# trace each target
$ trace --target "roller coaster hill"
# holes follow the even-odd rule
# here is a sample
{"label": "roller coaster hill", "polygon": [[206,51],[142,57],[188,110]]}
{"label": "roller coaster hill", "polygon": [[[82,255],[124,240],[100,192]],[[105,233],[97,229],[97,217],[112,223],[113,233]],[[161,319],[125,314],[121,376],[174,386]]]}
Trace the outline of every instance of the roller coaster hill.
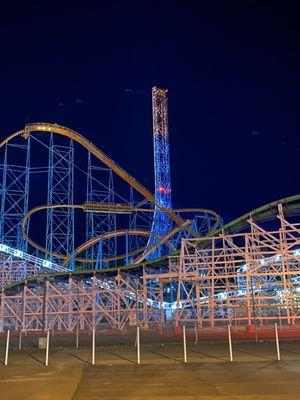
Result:
{"label": "roller coaster hill", "polygon": [[33,123],[10,135],[0,143],[1,169],[0,270],[0,331],[67,331],[109,328],[125,330],[130,326],[139,326],[144,329],[168,327],[220,327],[235,324],[236,328],[270,325],[276,322],[291,327],[300,323],[300,223],[298,219],[300,211],[300,195],[278,200],[250,212],[225,225],[216,211],[200,208],[176,209],[172,208],[170,170],[167,90],[154,87],[152,93],[154,163],[155,190],[153,194],[85,137],[71,129],[56,124],[44,123]]}

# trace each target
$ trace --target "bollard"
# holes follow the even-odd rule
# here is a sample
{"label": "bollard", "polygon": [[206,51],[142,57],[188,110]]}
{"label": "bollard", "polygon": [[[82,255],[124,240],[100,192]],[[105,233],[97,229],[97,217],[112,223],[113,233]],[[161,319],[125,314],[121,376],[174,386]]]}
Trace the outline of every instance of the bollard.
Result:
{"label": "bollard", "polygon": [[46,351],[45,366],[48,367],[49,355],[49,330],[47,330],[46,343]]}
{"label": "bollard", "polygon": [[140,331],[138,325],[137,328],[136,342],[137,350],[137,364],[140,364]]}
{"label": "bollard", "polygon": [[186,330],[184,325],[183,328],[183,341],[184,357],[184,362],[187,363],[187,356],[186,341]]}
{"label": "bollard", "polygon": [[8,364],[8,360],[9,346],[10,334],[10,330],[7,330],[6,344],[5,359],[5,366],[9,365]]}
{"label": "bollard", "polygon": [[19,334],[19,338],[18,349],[21,350],[22,348],[22,331],[20,330]]}
{"label": "bollard", "polygon": [[76,330],[76,349],[80,348],[79,347],[79,330],[78,325],[77,323]]}
{"label": "bollard", "polygon": [[95,328],[93,328],[92,331],[92,365],[95,365]]}
{"label": "bollard", "polygon": [[228,325],[228,336],[229,346],[230,360],[232,363],[233,359],[232,345],[231,334],[231,325]]}
{"label": "bollard", "polygon": [[280,353],[279,343],[278,334],[277,323],[275,323],[275,336],[276,340],[277,356],[277,360],[279,361],[281,360]]}

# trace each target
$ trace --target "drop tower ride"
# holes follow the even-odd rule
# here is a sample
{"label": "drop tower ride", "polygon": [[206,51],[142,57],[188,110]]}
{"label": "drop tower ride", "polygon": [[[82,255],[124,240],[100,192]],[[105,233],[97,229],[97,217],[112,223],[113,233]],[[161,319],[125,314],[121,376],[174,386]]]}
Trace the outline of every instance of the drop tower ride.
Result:
{"label": "drop tower ride", "polygon": [[[167,90],[156,87],[152,87],[152,92],[153,131],[154,161],[155,187],[155,199],[158,204],[167,209],[172,209],[171,196],[170,162],[169,145],[168,112],[168,107]],[[172,222],[166,213],[160,212],[159,211],[155,213],[152,230],[154,236],[153,240],[158,240],[169,232],[172,228]],[[158,250],[150,257],[153,258],[161,255],[161,250],[159,245]]]}

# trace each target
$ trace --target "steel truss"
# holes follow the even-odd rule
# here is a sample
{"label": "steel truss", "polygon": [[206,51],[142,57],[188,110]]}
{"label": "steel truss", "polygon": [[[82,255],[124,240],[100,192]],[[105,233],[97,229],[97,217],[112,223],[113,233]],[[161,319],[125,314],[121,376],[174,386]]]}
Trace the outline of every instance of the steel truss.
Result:
{"label": "steel truss", "polygon": [[[114,204],[114,190],[112,169],[97,166],[93,164],[91,154],[89,151],[88,156],[87,187],[87,196],[86,194],[87,203]],[[108,232],[112,232],[116,230],[116,214],[108,212],[103,213],[99,212],[88,212],[86,216],[86,241],[98,236],[102,235]],[[116,237],[114,237],[98,243],[98,249],[93,246],[88,249],[87,254],[87,258],[97,259],[97,263],[91,266],[97,269],[104,267],[103,259],[116,257],[117,251]]]}
{"label": "steel truss", "polygon": [[[154,164],[155,182],[155,197],[157,204],[167,209],[172,209],[171,198],[170,160],[169,149],[168,109],[167,90],[154,87],[152,90],[153,127]],[[157,212],[156,211],[153,222],[153,233],[150,239],[150,246],[157,241],[159,245],[157,249],[149,258],[156,258],[162,255],[162,249],[159,243],[159,238],[164,237],[172,228],[173,224],[167,213]],[[159,207],[155,206],[157,210]]]}
{"label": "steel truss", "polygon": [[18,282],[21,282],[31,277],[47,273],[63,272],[67,272],[67,269],[49,261],[10,247],[6,245],[0,244],[0,289]]}
{"label": "steel truss", "polygon": [[[50,205],[56,204],[73,205],[74,187],[74,155],[73,140],[71,140],[68,146],[55,145],[52,133],[50,139],[49,154],[48,191],[47,198],[47,204]],[[74,209],[70,208],[53,209],[49,208],[47,212],[46,239],[46,249],[50,252],[60,253],[66,255],[74,253]],[[53,261],[51,255],[49,260]]]}
{"label": "steel truss", "polygon": [[277,231],[269,232],[257,225],[252,219],[248,220],[251,229],[250,233],[234,234],[230,235],[222,234],[217,237],[192,239],[184,239],[182,243],[178,274],[178,282],[176,324],[193,322],[199,326],[204,325],[214,326],[219,323],[232,322],[251,324],[257,323],[261,325],[265,322],[273,320],[283,320],[290,324],[294,324],[300,317],[300,223],[290,224],[284,217],[280,205],[278,217],[281,228]]}
{"label": "steel truss", "polygon": [[[72,331],[77,325],[82,329],[108,327],[122,329],[127,326],[138,324],[144,327],[151,325],[164,326],[167,317],[169,323],[212,327],[232,323],[244,325],[271,323],[278,320],[288,324],[295,324],[300,318],[300,223],[289,223],[284,216],[280,205],[278,219],[280,226],[279,230],[269,231],[265,230],[252,219],[248,220],[250,233],[222,234],[215,237],[205,238],[183,239],[180,256],[170,258],[167,270],[144,268],[142,276],[119,273],[113,278],[101,279],[96,276],[79,281],[71,277],[67,280],[44,281],[44,285],[37,283],[24,286],[22,290],[13,294],[3,291],[0,297],[0,329],[40,330],[44,329],[65,330]],[[172,285],[178,289],[176,303],[170,304],[170,297],[164,290]]]}
{"label": "steel truss", "polygon": [[7,256],[9,257],[4,257],[0,259],[0,287],[4,287],[13,283],[19,282],[24,280],[25,278],[37,275],[39,271],[39,269],[36,264],[32,263],[28,263],[28,262],[24,260],[20,261],[15,259],[12,255]]}
{"label": "steel truss", "polygon": [[[7,143],[5,147],[3,164],[1,165],[2,173],[1,198],[0,219],[0,242],[16,248],[23,251],[27,251],[27,243],[23,240],[21,228],[22,220],[28,211],[29,184],[30,176],[30,139],[24,143],[20,144],[16,143]],[[29,223],[26,227],[28,231]]]}
{"label": "steel truss", "polygon": [[[92,251],[98,256],[88,260],[82,256],[77,259],[79,268],[85,263],[98,267],[106,266],[117,267],[125,260],[125,264],[139,262],[172,252],[179,246],[181,236],[197,232],[195,228],[190,229],[186,221],[180,216],[179,211],[173,212],[171,206],[167,109],[167,99],[165,90],[153,88],[154,143],[156,158],[156,194],[155,198],[148,190],[82,135],[70,129],[55,124],[39,123],[26,125],[25,128],[10,135],[0,143],[0,148],[4,148],[3,176],[1,188],[1,203],[0,242],[22,251],[27,251],[27,244],[45,254],[48,261],[62,264],[65,255],[70,261],[70,270],[75,267],[74,243],[78,247],[80,233],[74,238],[74,208],[81,208],[89,214],[86,237],[95,236],[99,238],[98,231],[102,231],[106,234],[116,231],[116,212],[88,210],[82,202],[98,197],[97,203],[115,206],[114,202],[117,198],[126,203],[134,204],[132,197],[128,201],[113,191],[112,173],[114,173],[130,186],[131,191],[136,190],[141,197],[136,205],[137,210],[129,211],[129,221],[124,230],[133,231],[139,226],[153,224],[149,240],[142,236],[135,238],[129,233],[124,235],[125,241],[124,248],[113,234],[99,243],[98,250],[94,243],[90,243]],[[102,183],[93,178],[100,170],[90,161],[88,168],[87,196],[79,200],[79,205],[74,204],[74,168],[86,174],[79,165],[74,165],[74,157],[73,142],[78,144],[105,166],[101,171],[108,176],[108,183],[103,183],[106,188],[104,193],[97,192]],[[29,175],[48,172],[48,185],[46,206],[41,205],[33,207],[28,213]],[[28,233],[29,221],[33,213],[47,209],[45,236],[36,241]],[[30,142],[32,138],[45,149],[49,149],[47,166],[30,166]],[[141,206],[155,208],[155,216],[138,210]],[[24,153],[26,159],[16,156],[17,148]],[[61,146],[59,137],[67,138],[68,144]],[[9,159],[8,149],[14,149],[14,157]],[[47,144],[37,137],[47,136]],[[159,234],[158,230],[166,230],[168,235]],[[121,251],[115,258],[117,244]],[[48,147],[48,135],[50,134],[50,143]],[[107,229],[97,219],[102,220]],[[31,149],[35,155],[34,145]],[[175,228],[170,229],[174,222]],[[40,161],[46,161],[44,156]],[[17,144],[22,140],[22,145]],[[31,202],[35,202],[31,196]],[[200,209],[201,214],[205,210]],[[33,230],[31,234],[37,234]]]}
{"label": "steel truss", "polygon": [[104,280],[92,277],[90,281],[83,282],[69,278],[67,282],[52,282],[45,280],[43,284],[33,287],[25,285],[20,292],[12,296],[2,292],[1,296],[0,317],[0,331],[4,329],[10,329],[26,331],[56,330],[61,331],[71,331],[77,328],[84,330],[94,327],[98,329],[102,327],[108,327],[122,329],[127,325],[147,326],[160,323],[160,314],[156,312],[155,306],[145,298],[145,292],[140,281],[132,278],[128,275],[118,274],[115,278]]}

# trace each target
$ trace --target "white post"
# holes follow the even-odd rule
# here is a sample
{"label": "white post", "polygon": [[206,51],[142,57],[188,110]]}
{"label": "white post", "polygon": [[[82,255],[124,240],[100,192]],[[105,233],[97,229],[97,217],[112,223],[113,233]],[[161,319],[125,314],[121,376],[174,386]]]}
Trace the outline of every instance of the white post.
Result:
{"label": "white post", "polygon": [[281,360],[280,353],[279,343],[278,334],[277,323],[275,323],[275,334],[276,340],[277,356],[277,360],[279,361]]}
{"label": "white post", "polygon": [[21,350],[22,346],[22,331],[20,330],[19,334],[19,338],[18,349]]}
{"label": "white post", "polygon": [[9,346],[10,334],[10,330],[7,330],[6,344],[5,359],[5,366],[9,365],[8,364],[8,358]]}
{"label": "white post", "polygon": [[137,364],[140,364],[140,333],[138,325],[137,327],[137,334],[136,338],[137,354]]}
{"label": "white post", "polygon": [[95,365],[95,328],[93,328],[92,331],[92,365]]}
{"label": "white post", "polygon": [[79,347],[79,330],[78,325],[77,323],[76,330],[76,349],[80,348]]}
{"label": "white post", "polygon": [[48,366],[49,356],[49,330],[47,330],[46,343],[46,355],[45,364],[46,368]]}
{"label": "white post", "polygon": [[229,323],[228,328],[228,336],[229,346],[230,360],[232,363],[233,359],[232,345],[231,334],[231,326]]}
{"label": "white post", "polygon": [[184,357],[184,362],[187,363],[187,356],[186,341],[186,330],[184,325],[183,328],[183,341]]}

